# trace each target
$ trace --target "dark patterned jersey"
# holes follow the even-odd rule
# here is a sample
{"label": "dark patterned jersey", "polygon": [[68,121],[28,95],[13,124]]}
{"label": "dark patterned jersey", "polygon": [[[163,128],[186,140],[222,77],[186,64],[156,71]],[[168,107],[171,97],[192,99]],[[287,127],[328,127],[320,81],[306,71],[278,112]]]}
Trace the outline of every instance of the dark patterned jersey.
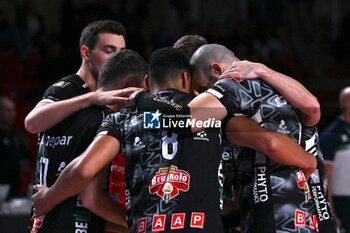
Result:
{"label": "dark patterned jersey", "polygon": [[[98,107],[91,107],[77,112],[68,117],[64,120],[48,130],[39,134],[37,159],[34,183],[48,186],[52,186],[64,168],[75,158],[82,154],[96,135],[98,128],[105,116],[104,108]],[[55,232],[59,233],[66,232],[77,232],[79,229],[82,232],[104,232],[104,221],[82,206],[78,194],[64,201],[49,212],[43,220],[38,219],[40,227],[37,227],[37,232]],[[79,76],[75,75],[71,75],[60,80],[47,89],[42,98],[46,100],[58,101],[70,98],[87,93],[87,86]]]}
{"label": "dark patterned jersey", "polygon": [[[320,221],[319,216],[313,207],[313,202],[309,201],[300,180],[303,174],[298,168],[279,164],[271,160],[261,152],[246,148],[243,148],[241,152],[238,156],[238,164],[236,173],[237,197],[240,204],[242,219],[242,232],[263,232],[267,233],[284,232],[317,232],[320,230],[318,224]],[[302,142],[302,128],[298,113],[276,90],[261,80],[260,79],[237,81],[233,79],[219,80],[208,92],[217,97],[226,108],[230,116],[244,115],[254,120],[263,127],[272,131],[278,132],[290,137],[299,144]]]}
{"label": "dark patterned jersey", "polygon": [[[114,137],[120,142],[125,158],[126,204],[130,232],[152,232],[156,231],[169,232],[223,232],[220,216],[221,209],[220,190],[222,191],[222,178],[219,174],[221,169],[219,149],[221,139],[219,129],[208,129],[187,137],[181,137],[174,133],[159,129],[144,129],[143,113],[136,108],[123,110],[111,116],[103,122],[98,134],[106,134]],[[173,89],[169,89],[156,93],[157,97],[186,105],[193,97]]]}
{"label": "dark patterned jersey", "polygon": [[318,216],[319,232],[324,233],[333,232],[337,232],[337,228],[333,213],[332,213],[330,204],[328,200],[328,184],[327,177],[324,165],[324,159],[323,154],[321,150],[320,143],[320,138],[316,126],[314,127],[303,127],[302,134],[302,141],[301,145],[305,148],[306,151],[315,155],[317,160],[317,168],[313,173],[308,181],[309,189],[310,193],[309,198],[312,202],[309,206],[311,212]]}

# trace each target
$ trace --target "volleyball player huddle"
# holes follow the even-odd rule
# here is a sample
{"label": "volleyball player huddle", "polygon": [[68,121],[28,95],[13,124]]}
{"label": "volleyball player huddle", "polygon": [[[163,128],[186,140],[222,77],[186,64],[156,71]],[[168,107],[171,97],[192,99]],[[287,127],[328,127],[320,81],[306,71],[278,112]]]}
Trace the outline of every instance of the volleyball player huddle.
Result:
{"label": "volleyball player huddle", "polygon": [[[319,105],[316,98],[298,82],[259,63],[241,61],[226,47],[216,44],[207,44],[204,38],[197,36],[184,36],[171,48],[158,49],[151,56],[148,66],[143,58],[134,51],[125,49],[125,28],[115,21],[96,21],[86,27],[81,36],[80,50],[82,57],[82,64],[78,72],[54,83],[45,93],[43,98],[26,118],[26,128],[33,133],[39,133],[38,155],[33,199],[33,217],[30,226],[31,232],[159,232],[222,232],[229,227],[221,221],[224,193],[224,183],[233,184],[240,210],[240,232],[337,232],[337,227],[328,201],[326,180],[322,154],[319,148],[316,125],[320,117]],[[110,179],[109,196],[106,192],[105,180]],[[206,128],[207,120],[218,122]],[[172,122],[171,127],[163,122]]]}

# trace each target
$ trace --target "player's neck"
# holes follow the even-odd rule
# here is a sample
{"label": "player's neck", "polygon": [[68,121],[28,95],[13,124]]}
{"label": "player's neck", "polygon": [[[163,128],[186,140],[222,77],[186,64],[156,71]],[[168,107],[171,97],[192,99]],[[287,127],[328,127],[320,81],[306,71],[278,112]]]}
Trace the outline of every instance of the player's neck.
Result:
{"label": "player's neck", "polygon": [[169,84],[167,84],[150,88],[150,93],[154,94],[164,90],[170,89],[174,89],[179,90],[179,91],[188,93],[189,91],[183,88],[178,86],[179,85],[175,85],[171,83]]}
{"label": "player's neck", "polygon": [[83,81],[87,84],[90,90],[95,91],[96,91],[97,86],[97,82],[95,78],[93,76],[90,70],[88,69],[87,64],[85,64],[83,63],[79,69],[76,74],[81,77]]}

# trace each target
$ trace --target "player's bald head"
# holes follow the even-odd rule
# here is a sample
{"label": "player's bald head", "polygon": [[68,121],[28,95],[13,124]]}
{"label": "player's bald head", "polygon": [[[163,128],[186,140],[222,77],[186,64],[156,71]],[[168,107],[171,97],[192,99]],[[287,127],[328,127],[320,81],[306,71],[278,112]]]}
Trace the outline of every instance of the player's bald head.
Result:
{"label": "player's bald head", "polygon": [[209,73],[210,71],[210,65],[215,62],[218,63],[226,64],[230,64],[234,61],[238,60],[238,59],[231,50],[222,45],[216,44],[208,44],[202,46],[196,50],[191,59],[190,62],[193,67],[194,71]]}
{"label": "player's bald head", "polygon": [[239,60],[234,54],[231,50],[222,45],[216,44],[207,44],[199,47],[193,55],[190,62],[192,66],[192,89],[200,93],[206,90],[214,84],[218,79],[221,74],[228,68],[229,68],[233,61]]}
{"label": "player's bald head", "polygon": [[348,86],[341,90],[339,97],[339,101],[341,109],[343,110],[347,107],[350,107],[350,86]]}

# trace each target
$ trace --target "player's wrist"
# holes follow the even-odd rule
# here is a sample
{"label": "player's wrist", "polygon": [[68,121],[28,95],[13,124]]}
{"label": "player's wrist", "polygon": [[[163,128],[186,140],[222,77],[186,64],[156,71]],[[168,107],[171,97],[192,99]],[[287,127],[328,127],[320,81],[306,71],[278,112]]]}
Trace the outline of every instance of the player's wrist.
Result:
{"label": "player's wrist", "polygon": [[90,92],[86,94],[85,93],[85,98],[83,99],[83,103],[85,108],[93,105],[98,105],[98,95],[99,95],[98,91],[92,91],[94,92]]}
{"label": "player's wrist", "polygon": [[54,207],[60,203],[58,198],[55,198],[55,192],[53,188],[48,188],[47,193],[46,191],[45,199],[47,202],[47,206],[49,210],[53,209]]}
{"label": "player's wrist", "polygon": [[273,74],[272,70],[265,65],[260,63],[258,63],[258,67],[256,71],[257,76],[261,78],[266,81],[267,81],[272,78],[273,78]]}

